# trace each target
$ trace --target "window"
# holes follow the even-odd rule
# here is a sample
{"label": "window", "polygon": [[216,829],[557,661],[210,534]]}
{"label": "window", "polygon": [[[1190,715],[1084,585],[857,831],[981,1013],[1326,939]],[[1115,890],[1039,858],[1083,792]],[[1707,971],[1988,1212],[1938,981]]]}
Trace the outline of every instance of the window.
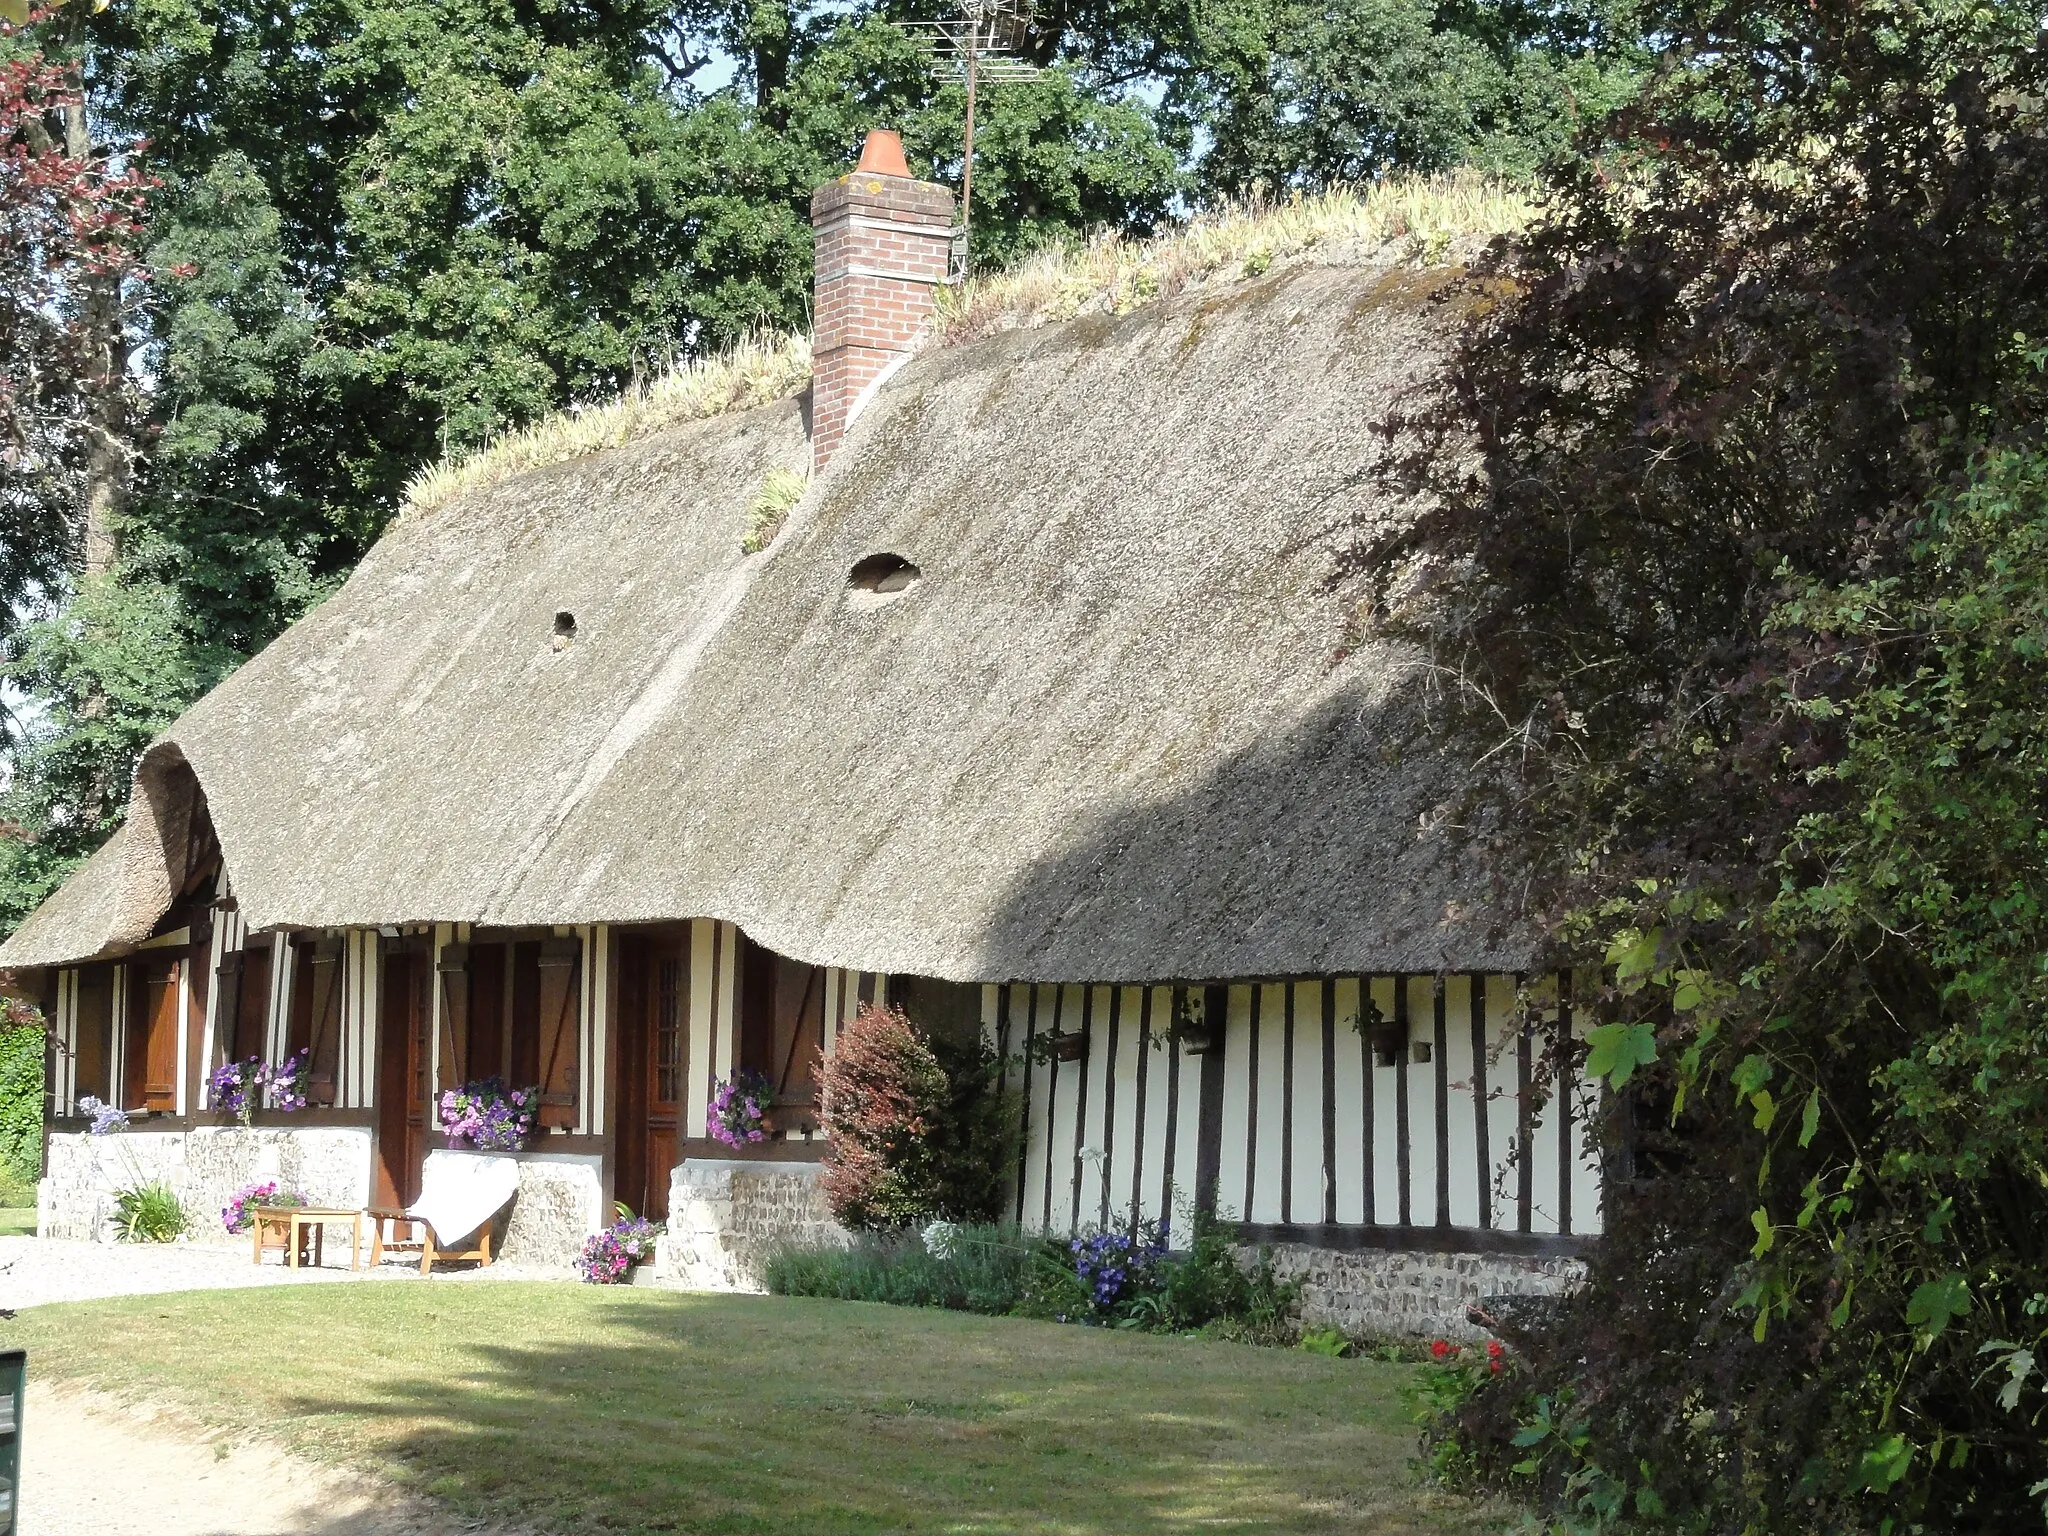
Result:
{"label": "window", "polygon": [[101,964],[82,968],[77,972],[75,1098],[90,1096],[106,1101],[116,1097],[110,1077],[113,1037],[113,966]]}
{"label": "window", "polygon": [[[764,1073],[775,1086],[775,1104],[800,1111],[815,1108],[817,1095],[815,1070],[823,1042],[823,970],[785,958],[740,936],[739,1066]],[[815,1128],[814,1116],[800,1113],[780,1118],[782,1130]]]}
{"label": "window", "polygon": [[662,957],[657,963],[653,1046],[656,1083],[655,1100],[664,1104],[676,1104],[682,1096],[681,1078],[684,1036],[684,962],[679,955]]}
{"label": "window", "polygon": [[265,1055],[270,995],[272,941],[267,937],[247,941],[243,950],[224,952],[218,970],[220,1012],[217,1022],[219,1046],[223,1060],[244,1060]]}
{"label": "window", "polygon": [[573,937],[492,940],[443,948],[441,966],[444,993],[443,1088],[468,1080],[499,1077],[513,1087],[538,1087],[541,1092],[540,1126],[572,1128],[577,1120],[581,1010],[581,941]]}
{"label": "window", "polygon": [[293,975],[286,1047],[287,1058],[310,1047],[307,1104],[330,1106],[336,1102],[342,1020],[344,944],[340,937],[318,938],[302,935],[289,938]]}

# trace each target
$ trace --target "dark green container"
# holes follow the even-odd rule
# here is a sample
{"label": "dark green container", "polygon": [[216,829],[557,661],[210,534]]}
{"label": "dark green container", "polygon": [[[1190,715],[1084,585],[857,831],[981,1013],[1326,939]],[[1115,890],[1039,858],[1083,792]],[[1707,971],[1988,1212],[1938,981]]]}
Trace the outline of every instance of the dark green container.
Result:
{"label": "dark green container", "polygon": [[0,1351],[0,1536],[13,1536],[18,1528],[22,1430],[27,1351],[20,1349]]}

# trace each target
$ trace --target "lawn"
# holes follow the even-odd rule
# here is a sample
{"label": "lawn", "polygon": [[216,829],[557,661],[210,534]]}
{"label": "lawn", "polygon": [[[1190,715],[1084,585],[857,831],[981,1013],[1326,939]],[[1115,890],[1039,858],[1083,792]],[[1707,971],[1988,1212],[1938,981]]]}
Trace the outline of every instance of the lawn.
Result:
{"label": "lawn", "polygon": [[37,1227],[37,1212],[34,1206],[23,1208],[0,1207],[0,1236],[34,1235]]}
{"label": "lawn", "polygon": [[1468,1505],[1422,1487],[1409,1465],[1414,1441],[1399,1398],[1407,1367],[1226,1344],[856,1303],[522,1283],[305,1286],[34,1307],[0,1329],[0,1344],[28,1347],[31,1374],[174,1403],[209,1424],[264,1429],[318,1458],[359,1460],[438,1495],[466,1514],[523,1518],[554,1529],[776,1536],[902,1533],[1372,1532],[1480,1532],[1494,1528]]}

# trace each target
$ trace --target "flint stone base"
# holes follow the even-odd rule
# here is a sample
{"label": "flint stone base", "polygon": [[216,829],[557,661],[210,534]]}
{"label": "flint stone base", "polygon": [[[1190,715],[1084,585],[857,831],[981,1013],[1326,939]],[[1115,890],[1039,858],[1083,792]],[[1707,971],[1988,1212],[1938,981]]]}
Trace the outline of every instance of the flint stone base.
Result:
{"label": "flint stone base", "polygon": [[[1286,1243],[1270,1250],[1275,1271],[1282,1280],[1302,1282],[1300,1317],[1304,1328],[1334,1328],[1360,1338],[1481,1340],[1489,1335],[1465,1317],[1467,1306],[1498,1295],[1553,1296],[1567,1293],[1584,1279],[1584,1263],[1573,1258],[1542,1258],[1489,1254],[1334,1250]],[[1241,1250],[1248,1260],[1256,1250]]]}
{"label": "flint stone base", "polygon": [[313,1204],[355,1210],[368,1203],[372,1135],[365,1129],[344,1127],[274,1128],[204,1127],[177,1132],[128,1131],[97,1137],[75,1132],[51,1135],[45,1175],[38,1185],[38,1234],[45,1237],[104,1242],[115,1241],[115,1197],[120,1191],[161,1178],[176,1192],[190,1222],[190,1240],[201,1244],[244,1245],[247,1236],[227,1234],[220,1214],[239,1188],[272,1180],[303,1195]]}
{"label": "flint stone base", "polygon": [[763,1263],[770,1248],[781,1246],[847,1246],[850,1236],[833,1217],[825,1197],[822,1164],[688,1158],[672,1170],[667,1232],[657,1245],[656,1282],[684,1289],[761,1293]]}
{"label": "flint stone base", "polygon": [[513,1154],[520,1164],[519,1189],[504,1225],[496,1255],[510,1263],[535,1266],[569,1266],[580,1253],[586,1239],[607,1224],[600,1157],[593,1154],[525,1152]]}
{"label": "flint stone base", "polygon": [[[123,1190],[161,1178],[175,1190],[190,1221],[189,1240],[205,1245],[246,1246],[247,1234],[227,1234],[220,1214],[235,1194],[248,1185],[273,1181],[304,1196],[312,1205],[356,1211],[370,1204],[373,1134],[365,1127],[270,1128],[203,1127],[185,1131],[125,1131],[98,1138],[76,1132],[51,1135],[45,1175],[38,1185],[38,1235],[103,1243],[116,1241],[115,1196]],[[511,1263],[567,1267],[605,1220],[600,1159],[596,1155],[515,1153],[521,1165],[519,1190],[502,1229],[497,1254]]]}

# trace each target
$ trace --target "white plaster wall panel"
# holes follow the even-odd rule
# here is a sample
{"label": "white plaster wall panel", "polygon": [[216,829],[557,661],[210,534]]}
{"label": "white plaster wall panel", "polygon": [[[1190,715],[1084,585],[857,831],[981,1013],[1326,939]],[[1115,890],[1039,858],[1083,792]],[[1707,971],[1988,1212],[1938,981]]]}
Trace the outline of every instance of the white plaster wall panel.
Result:
{"label": "white plaster wall panel", "polygon": [[1074,1225],[1102,1224],[1106,1215],[1106,1181],[1109,1157],[1114,1156],[1110,1141],[1114,1054],[1111,991],[1107,986],[1082,989],[1082,1004],[1086,1011],[1086,1041],[1084,1058],[1070,1069],[1076,1074],[1077,1112],[1077,1138],[1080,1149],[1091,1149],[1103,1156],[1080,1158],[1077,1170],[1078,1202]]}
{"label": "white plaster wall panel", "polygon": [[1518,1083],[1520,1024],[1513,977],[1488,977],[1487,1002],[1490,1038],[1495,1042],[1489,1061],[1489,1153],[1492,1163],[1492,1196],[1497,1230],[1516,1231],[1519,1177],[1516,1153],[1520,1106]]}
{"label": "white plaster wall panel", "polygon": [[1142,1124],[1143,1148],[1140,1213],[1147,1220],[1171,1219],[1172,1209],[1168,1186],[1170,1137],[1178,1107],[1173,1094],[1180,1048],[1171,1038],[1172,1016],[1172,991],[1168,988],[1151,988],[1146,995],[1152,1033],[1157,1043],[1148,1044],[1141,1054],[1145,1112]]}
{"label": "white plaster wall panel", "polygon": [[[1078,1117],[1081,1062],[1055,1062],[1050,1065],[1052,1109],[1049,1119],[1050,1155],[1047,1173],[1051,1205],[1045,1216],[1046,1229],[1053,1232],[1069,1232],[1075,1223],[1075,1198],[1074,1177],[1078,1144]],[[1084,989],[1070,986],[1058,988],[1057,1010],[1062,1034],[1081,1028],[1081,1010],[1084,1005]]]}
{"label": "white plaster wall panel", "polygon": [[1309,982],[1292,987],[1294,1015],[1291,1085],[1294,1099],[1289,1177],[1289,1219],[1297,1223],[1321,1223],[1324,1217],[1325,1197],[1324,1118],[1326,1067],[1324,1056],[1325,983]]}
{"label": "white plaster wall panel", "polygon": [[1533,989],[1537,1004],[1537,1024],[1532,1052],[1541,1108],[1535,1119],[1531,1139],[1530,1160],[1533,1176],[1531,1231],[1553,1234],[1559,1231],[1558,1191],[1562,1166],[1559,1154],[1559,1119],[1561,1110],[1556,1089],[1554,1037],[1557,1017],[1554,986],[1546,978]]}
{"label": "white plaster wall panel", "polygon": [[1333,984],[1336,1015],[1334,1060],[1331,1065],[1334,1090],[1336,1211],[1339,1223],[1362,1224],[1366,1218],[1366,1143],[1365,1108],[1368,1077],[1367,1046],[1359,1027],[1360,982],[1355,978],[1342,978]]}
{"label": "white plaster wall panel", "polygon": [[1287,1172],[1286,1123],[1287,1114],[1286,987],[1278,983],[1256,987],[1256,1020],[1252,1050],[1256,1066],[1256,1082],[1246,1085],[1255,1105],[1255,1132],[1250,1184],[1245,1208],[1250,1220],[1266,1223],[1282,1220],[1282,1193]]}
{"label": "white plaster wall panel", "polygon": [[1145,1129],[1139,1117],[1141,1075],[1149,1053],[1145,990],[1136,986],[1117,989],[1115,1050],[1112,1059],[1112,1091],[1109,1116],[1113,1145],[1107,1171],[1110,1218],[1121,1225],[1131,1219],[1137,1184],[1144,1161]]}
{"label": "white plaster wall panel", "polygon": [[705,1136],[708,1122],[707,1109],[713,1073],[713,1016],[715,1004],[714,972],[717,964],[718,944],[717,923],[699,918],[690,924],[690,967],[689,1036],[686,1101],[683,1109],[686,1135],[697,1139]]}
{"label": "white plaster wall panel", "polygon": [[1474,987],[1470,976],[1452,976],[1445,982],[1445,1061],[1442,1069],[1448,1087],[1446,1096],[1449,1157],[1450,1223],[1455,1226],[1478,1228],[1480,1224],[1480,1178],[1475,1091],[1475,1057],[1471,1024]]}
{"label": "white plaster wall panel", "polygon": [[[1215,1053],[1196,1054],[1176,1049],[1172,1052],[1176,1079],[1173,1165],[1168,1200],[1172,1220],[1183,1234],[1189,1227],[1197,1185],[1200,1110],[1207,1074],[1220,1070],[1220,1056]],[[1206,1000],[1198,993],[1189,995],[1196,1027],[1206,1028]]]}
{"label": "white plaster wall panel", "polygon": [[1430,1046],[1434,1037],[1434,1006],[1432,986],[1428,978],[1405,978],[1403,984],[1407,992],[1410,1048],[1407,1065],[1398,1070],[1404,1074],[1408,1096],[1410,1221],[1415,1226],[1433,1226],[1437,1218],[1437,1150],[1435,1109],[1436,1065],[1432,1046],[1430,1062],[1416,1062],[1417,1045]]}
{"label": "white plaster wall panel", "polygon": [[[1399,1108],[1400,1074],[1404,1069],[1398,1065],[1381,1066],[1378,1054],[1368,1047],[1373,1097],[1372,1130],[1372,1159],[1373,1219],[1376,1225],[1398,1225],[1400,1217],[1399,1138]],[[1371,978],[1368,990],[1381,1019],[1390,1023],[1395,1019],[1395,982],[1388,978]]]}

